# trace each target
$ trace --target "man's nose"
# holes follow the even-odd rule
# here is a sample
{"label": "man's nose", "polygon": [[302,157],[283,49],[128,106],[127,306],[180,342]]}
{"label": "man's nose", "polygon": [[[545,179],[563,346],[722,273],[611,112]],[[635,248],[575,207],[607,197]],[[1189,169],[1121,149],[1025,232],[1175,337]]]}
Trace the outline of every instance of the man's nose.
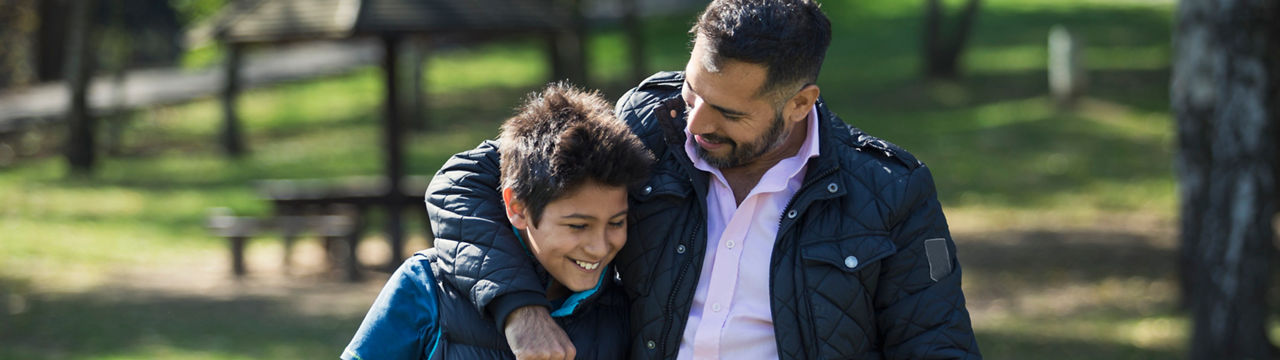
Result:
{"label": "man's nose", "polygon": [[699,98],[695,98],[694,102],[687,110],[687,114],[688,128],[691,133],[696,135],[701,134],[709,134],[715,132],[715,127],[710,115],[705,112],[709,107]]}

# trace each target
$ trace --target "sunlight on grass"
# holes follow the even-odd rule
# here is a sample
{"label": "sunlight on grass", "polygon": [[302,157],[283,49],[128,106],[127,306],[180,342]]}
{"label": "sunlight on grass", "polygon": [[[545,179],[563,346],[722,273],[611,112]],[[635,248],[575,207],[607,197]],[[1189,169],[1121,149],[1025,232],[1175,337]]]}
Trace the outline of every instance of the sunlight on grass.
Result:
{"label": "sunlight on grass", "polygon": [[994,8],[1008,8],[1061,11],[1086,8],[1092,9],[1121,8],[1142,8],[1156,10],[1167,10],[1175,5],[1176,0],[1092,0],[1058,1],[1020,0],[984,0],[982,5]]}
{"label": "sunlight on grass", "polygon": [[1149,317],[1123,324],[1118,331],[1122,337],[1138,347],[1149,349],[1180,349],[1188,335],[1189,324],[1186,317],[1164,316],[1162,317]]}
{"label": "sunlight on grass", "polygon": [[1270,323],[1269,336],[1273,344],[1280,344],[1280,319],[1274,317]]}
{"label": "sunlight on grass", "polygon": [[1028,45],[1027,46],[1005,47],[984,47],[976,48],[966,54],[966,63],[971,71],[978,72],[1015,71],[1041,70],[1045,68],[1047,56],[1047,46]]}
{"label": "sunlight on grass", "polygon": [[1009,317],[982,324],[975,322],[975,330],[979,332],[979,341],[985,357],[995,359],[1012,359],[1021,358],[1018,354],[1034,353],[1038,359],[1121,358],[1178,358],[1185,350],[1186,320],[1183,316],[1131,317],[1113,314],[1088,314],[1070,317],[1036,318],[1029,319]]}
{"label": "sunlight on grass", "polygon": [[[1048,60],[1047,46],[1041,45],[1026,45],[1028,46],[984,47],[975,48],[966,55],[966,63],[972,72],[1037,71],[1044,71]],[[1168,67],[1170,54],[1167,46],[1159,46],[1137,47],[1127,46],[1125,47],[1086,47],[1082,62],[1087,70],[1143,70],[1164,69]]]}
{"label": "sunlight on grass", "polygon": [[621,33],[616,31],[593,34],[589,40],[589,79],[595,83],[608,83],[626,79],[630,73],[631,67],[629,60],[625,61],[618,61],[624,59],[630,59],[629,50]]}
{"label": "sunlight on grass", "polygon": [[548,79],[549,63],[541,42],[533,40],[518,42],[505,42],[452,50],[427,60],[426,82],[428,93],[452,92],[473,90],[486,87],[509,87],[540,83]]}

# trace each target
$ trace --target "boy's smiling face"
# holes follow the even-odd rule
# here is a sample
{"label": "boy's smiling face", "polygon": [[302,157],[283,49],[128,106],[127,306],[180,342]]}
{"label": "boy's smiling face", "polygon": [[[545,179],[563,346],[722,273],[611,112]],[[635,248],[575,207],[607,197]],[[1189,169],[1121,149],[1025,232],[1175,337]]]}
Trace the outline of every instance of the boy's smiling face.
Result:
{"label": "boy's smiling face", "polygon": [[626,187],[604,185],[592,180],[588,180],[575,189],[550,202],[545,206],[540,221],[535,225],[528,209],[519,201],[513,198],[509,189],[504,189],[503,193],[509,219],[512,225],[521,230],[530,250],[539,262],[557,282],[573,292],[585,291],[595,287],[605,269],[626,241],[627,197]]}

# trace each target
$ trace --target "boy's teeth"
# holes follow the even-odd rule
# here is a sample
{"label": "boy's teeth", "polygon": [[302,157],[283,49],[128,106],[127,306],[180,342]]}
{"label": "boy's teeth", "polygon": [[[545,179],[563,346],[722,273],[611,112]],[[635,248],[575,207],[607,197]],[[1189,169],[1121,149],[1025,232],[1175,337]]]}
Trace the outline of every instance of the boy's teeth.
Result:
{"label": "boy's teeth", "polygon": [[581,267],[588,270],[592,270],[596,269],[599,265],[599,263],[589,263],[581,261],[575,260],[576,263]]}

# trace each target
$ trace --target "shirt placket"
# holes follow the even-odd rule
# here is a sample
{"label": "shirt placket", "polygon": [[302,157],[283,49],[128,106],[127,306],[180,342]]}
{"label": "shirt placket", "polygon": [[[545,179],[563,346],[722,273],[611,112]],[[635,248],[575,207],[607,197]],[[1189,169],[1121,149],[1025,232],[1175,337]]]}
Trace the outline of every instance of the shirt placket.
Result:
{"label": "shirt placket", "polygon": [[738,281],[738,271],[749,221],[753,217],[757,196],[748,196],[740,206],[734,204],[734,199],[731,190],[721,184],[716,184],[717,202],[722,214],[733,214],[724,222],[725,226],[713,258],[713,267],[701,321],[696,337],[694,352],[694,358],[717,358],[720,353],[720,346],[724,328],[729,318]]}

